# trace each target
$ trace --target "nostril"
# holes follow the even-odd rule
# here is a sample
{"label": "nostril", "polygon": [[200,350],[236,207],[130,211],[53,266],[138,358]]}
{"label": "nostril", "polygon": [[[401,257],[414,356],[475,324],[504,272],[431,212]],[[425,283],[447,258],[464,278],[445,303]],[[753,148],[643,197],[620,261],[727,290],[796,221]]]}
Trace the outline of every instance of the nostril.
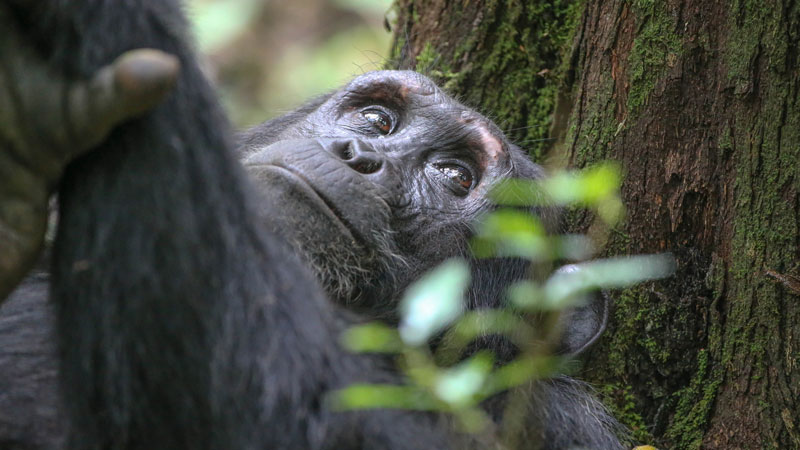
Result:
{"label": "nostril", "polygon": [[349,140],[335,140],[337,141],[327,142],[323,145],[330,153],[345,161],[349,161],[353,159],[356,155],[356,151],[353,147],[353,141]]}
{"label": "nostril", "polygon": [[363,142],[356,140],[331,140],[324,143],[324,148],[331,154],[338,158],[353,170],[364,175],[373,174],[380,171],[383,163],[382,156],[375,151],[371,146]]}
{"label": "nostril", "polygon": [[340,157],[344,160],[349,160],[353,159],[354,155],[353,151],[348,142],[348,145],[347,145],[342,148]]}
{"label": "nostril", "polygon": [[363,174],[371,174],[376,172],[380,169],[381,165],[380,163],[373,161],[366,160],[361,160],[352,165],[352,168],[356,171]]}

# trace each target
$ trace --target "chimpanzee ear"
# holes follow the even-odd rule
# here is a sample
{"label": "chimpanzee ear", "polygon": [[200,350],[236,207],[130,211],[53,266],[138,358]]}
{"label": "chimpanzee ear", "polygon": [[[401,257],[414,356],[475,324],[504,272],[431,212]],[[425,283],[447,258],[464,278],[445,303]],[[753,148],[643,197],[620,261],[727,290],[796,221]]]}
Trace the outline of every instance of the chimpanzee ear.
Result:
{"label": "chimpanzee ear", "polygon": [[[584,301],[574,307],[562,311],[559,321],[562,332],[558,353],[564,355],[575,356],[583,352],[596,342],[605,330],[607,324],[610,306],[610,300],[604,292],[600,291],[585,293]],[[568,266],[570,271],[574,266]]]}

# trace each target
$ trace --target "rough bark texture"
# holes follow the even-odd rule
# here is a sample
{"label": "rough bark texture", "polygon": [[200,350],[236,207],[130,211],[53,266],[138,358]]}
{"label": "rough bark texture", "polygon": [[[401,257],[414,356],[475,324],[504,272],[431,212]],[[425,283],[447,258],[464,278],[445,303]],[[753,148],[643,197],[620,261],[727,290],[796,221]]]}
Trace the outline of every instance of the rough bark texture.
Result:
{"label": "rough bark texture", "polygon": [[[396,67],[414,68],[430,74],[467,103],[487,112],[537,158],[582,167],[607,158],[621,162],[626,174],[622,195],[628,211],[628,219],[608,236],[606,254],[674,252],[680,271],[672,279],[616,293],[616,311],[609,331],[587,361],[582,376],[596,383],[619,418],[632,428],[639,440],[665,448],[751,449],[800,448],[800,51],[800,3],[796,0],[612,0],[562,1],[522,0],[397,0]],[[580,231],[592,228],[593,216],[576,212],[569,217],[570,226]]]}

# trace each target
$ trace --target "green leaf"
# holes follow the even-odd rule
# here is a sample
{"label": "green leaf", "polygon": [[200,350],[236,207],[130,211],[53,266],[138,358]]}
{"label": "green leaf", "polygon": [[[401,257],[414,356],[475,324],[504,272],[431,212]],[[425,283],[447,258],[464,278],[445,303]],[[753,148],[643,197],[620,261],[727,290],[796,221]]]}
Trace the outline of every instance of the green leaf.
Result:
{"label": "green leaf", "polygon": [[448,260],[434,269],[408,288],[400,303],[401,321],[399,328],[400,336],[406,344],[417,346],[426,343],[428,339],[451,323],[462,314],[463,306],[463,297],[469,282],[469,267],[463,260]]}
{"label": "green leaf", "polygon": [[550,377],[562,369],[563,358],[555,356],[539,356],[525,355],[497,369],[492,375],[488,381],[484,395],[489,396],[494,394],[523,384],[533,380]]}
{"label": "green leaf", "polygon": [[483,309],[466,312],[454,325],[449,331],[446,340],[447,344],[446,348],[453,347],[461,349],[480,336],[485,336],[491,334],[499,334],[508,335],[523,328],[525,325],[521,318],[508,309]]}
{"label": "green leaf", "polygon": [[539,181],[526,179],[506,179],[499,182],[490,192],[490,198],[495,204],[510,206],[539,206],[551,204],[552,202],[544,188]]}
{"label": "green leaf", "polygon": [[594,290],[625,287],[644,281],[662,278],[669,276],[675,271],[675,265],[673,257],[668,254],[611,258],[591,262],[566,266],[555,273],[546,281],[544,288],[545,307],[555,309],[567,307],[581,299],[581,294]]}
{"label": "green leaf", "polygon": [[493,355],[487,351],[482,351],[465,361],[452,368],[442,372],[435,383],[434,392],[438,398],[454,408],[462,408],[473,405],[482,398],[475,397],[482,389],[489,373],[492,369],[493,363]]}
{"label": "green leaf", "polygon": [[429,393],[412,386],[376,384],[354,384],[345,388],[331,392],[326,399],[329,407],[333,410],[337,411],[384,408],[422,410],[441,409],[439,405]]}
{"label": "green leaf", "polygon": [[618,165],[614,163],[604,163],[582,171],[564,172],[557,172],[542,180],[525,180],[517,179],[505,180],[492,189],[490,196],[497,204],[513,206],[581,205],[588,206],[594,208],[605,223],[615,223],[622,215],[623,207],[618,194],[621,183],[621,171]]}
{"label": "green leaf", "polygon": [[480,226],[478,236],[472,240],[471,247],[474,254],[478,257],[492,257],[496,256],[519,257],[535,260],[544,259],[551,251],[551,245],[543,225],[533,216],[527,212],[507,208],[498,210],[486,216]]}
{"label": "green leaf", "polygon": [[352,352],[399,353],[403,348],[403,344],[396,329],[390,327],[384,324],[375,322],[364,324],[351,327],[342,334],[341,341],[344,347]]}
{"label": "green leaf", "polygon": [[524,310],[537,309],[549,309],[545,301],[543,289],[536,283],[530,280],[525,280],[513,284],[508,289],[508,296],[511,303],[515,306]]}
{"label": "green leaf", "polygon": [[580,173],[579,177],[582,191],[583,201],[590,204],[596,204],[599,200],[611,197],[616,196],[621,185],[621,170],[618,164],[606,162],[588,169]]}
{"label": "green leaf", "polygon": [[595,252],[595,247],[590,238],[583,235],[575,234],[567,234],[562,236],[552,237],[556,240],[557,246],[557,257],[564,259],[576,261],[589,259]]}
{"label": "green leaf", "polygon": [[605,199],[617,196],[618,191],[621,184],[621,176],[619,166],[611,163],[604,163],[582,171],[557,173],[543,180],[542,185],[545,191],[554,202],[561,205],[580,204],[595,206]]}

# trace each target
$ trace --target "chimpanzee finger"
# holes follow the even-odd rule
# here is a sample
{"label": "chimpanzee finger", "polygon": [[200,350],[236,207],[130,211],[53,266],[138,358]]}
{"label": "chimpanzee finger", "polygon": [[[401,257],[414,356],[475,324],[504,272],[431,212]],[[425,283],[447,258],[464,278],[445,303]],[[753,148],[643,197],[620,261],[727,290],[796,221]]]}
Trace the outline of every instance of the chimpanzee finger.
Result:
{"label": "chimpanzee finger", "polygon": [[116,125],[128,119],[141,115],[157,105],[164,98],[174,85],[179,71],[179,61],[173,56],[155,49],[138,49],[127,52],[118,58],[111,64],[103,68],[88,82],[75,84],[70,87],[67,104],[69,121],[72,127],[72,135],[76,142],[71,142],[72,154],[65,155],[70,158],[99,144]]}
{"label": "chimpanzee finger", "polygon": [[0,27],[3,31],[0,41],[0,146],[0,152],[16,161],[21,170],[27,170],[39,174],[51,189],[59,178],[64,166],[76,156],[99,144],[114,127],[125,120],[141,114],[153,107],[166,95],[175,82],[179,68],[178,59],[161,51],[146,49],[131,50],[118,57],[114,62],[100,69],[88,80],[69,77],[58,67],[54,67],[26,38],[25,31],[20,28],[6,6],[0,3]]}

